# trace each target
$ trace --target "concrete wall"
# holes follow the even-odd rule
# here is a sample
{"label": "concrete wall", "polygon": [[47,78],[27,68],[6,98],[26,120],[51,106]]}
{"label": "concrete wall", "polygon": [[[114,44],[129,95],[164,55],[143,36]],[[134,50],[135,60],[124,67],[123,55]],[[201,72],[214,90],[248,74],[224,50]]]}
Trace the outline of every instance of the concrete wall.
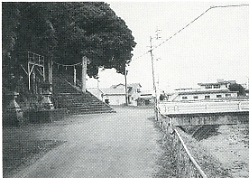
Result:
{"label": "concrete wall", "polygon": [[109,101],[109,105],[122,105],[126,103],[125,96],[126,95],[104,95],[103,97],[103,101],[104,103],[107,98]]}

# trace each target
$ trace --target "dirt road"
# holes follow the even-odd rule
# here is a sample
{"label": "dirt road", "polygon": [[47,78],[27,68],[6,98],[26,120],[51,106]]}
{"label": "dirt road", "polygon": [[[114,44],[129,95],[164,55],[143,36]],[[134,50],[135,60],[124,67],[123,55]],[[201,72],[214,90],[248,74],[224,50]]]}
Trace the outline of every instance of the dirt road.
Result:
{"label": "dirt road", "polygon": [[43,140],[62,140],[66,142],[50,151],[33,164],[12,176],[18,178],[38,178],[51,177],[56,178],[109,177],[153,177],[158,170],[157,160],[162,154],[162,150],[157,141],[162,138],[162,134],[154,126],[152,121],[147,118],[153,117],[153,109],[143,108],[115,108],[118,113],[74,116],[62,121],[57,121],[54,123],[37,128],[32,134],[36,139]]}

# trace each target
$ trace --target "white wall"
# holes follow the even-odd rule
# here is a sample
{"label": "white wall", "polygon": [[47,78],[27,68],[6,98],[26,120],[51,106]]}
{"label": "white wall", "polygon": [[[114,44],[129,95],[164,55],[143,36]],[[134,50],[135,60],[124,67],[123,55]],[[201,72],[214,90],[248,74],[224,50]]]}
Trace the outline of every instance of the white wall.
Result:
{"label": "white wall", "polygon": [[125,99],[125,95],[114,95],[116,96],[112,95],[107,95],[109,96],[103,96],[103,102],[105,102],[105,99],[109,99],[109,103],[110,101],[109,105],[121,105],[126,103]]}
{"label": "white wall", "polygon": [[[185,101],[192,100],[205,100],[205,96],[210,96],[210,99],[220,99],[225,98],[229,98],[233,97],[231,98],[237,97],[237,93],[215,93],[213,94],[204,94],[188,95],[178,95],[174,100],[174,101],[178,101],[187,100]],[[194,96],[198,96],[198,99],[194,99]],[[226,94],[231,94],[231,96],[227,97]],[[218,98],[217,95],[221,95],[221,98]],[[183,99],[182,97],[185,97],[183,96],[187,97],[187,99]]]}

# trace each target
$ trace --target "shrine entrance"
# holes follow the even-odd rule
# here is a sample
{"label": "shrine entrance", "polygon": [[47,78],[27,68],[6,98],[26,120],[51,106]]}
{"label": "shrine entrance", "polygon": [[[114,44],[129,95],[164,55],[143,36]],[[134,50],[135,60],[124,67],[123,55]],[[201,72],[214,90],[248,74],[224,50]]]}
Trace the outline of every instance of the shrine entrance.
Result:
{"label": "shrine entrance", "polygon": [[44,56],[42,56],[40,55],[29,51],[28,54],[28,69],[27,73],[28,77],[28,85],[29,91],[32,91],[32,93],[37,94],[42,92],[43,91],[39,91],[39,84],[41,83],[45,83],[45,67]]}

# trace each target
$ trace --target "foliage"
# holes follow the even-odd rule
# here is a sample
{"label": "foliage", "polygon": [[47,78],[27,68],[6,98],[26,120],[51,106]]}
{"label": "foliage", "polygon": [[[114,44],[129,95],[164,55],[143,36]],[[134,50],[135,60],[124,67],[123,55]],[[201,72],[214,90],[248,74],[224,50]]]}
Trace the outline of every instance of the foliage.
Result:
{"label": "foliage", "polygon": [[118,73],[124,74],[125,66],[131,61],[132,55],[132,51],[136,44],[131,31],[120,17],[118,17],[108,4],[101,2],[61,2],[39,3],[31,2],[19,3],[3,3],[3,35],[4,51],[12,52],[12,56],[16,57],[20,63],[25,62],[25,56],[28,50],[52,58],[60,63],[69,64],[80,62],[83,56],[88,57],[91,62],[87,72],[90,77],[97,77],[98,67],[109,68],[115,68]]}
{"label": "foliage", "polygon": [[233,83],[234,84],[230,84],[229,89],[231,91],[238,91],[238,96],[245,96],[246,95],[245,90],[245,89],[241,84]]}
{"label": "foliage", "polygon": [[19,11],[17,7],[17,4],[6,2],[7,3],[3,3],[2,12],[2,22],[3,26],[2,31],[2,42],[3,46],[2,47],[3,53],[3,57],[4,59],[9,57],[10,52],[12,52],[16,43],[17,35],[17,28],[19,23],[18,18],[19,20]]}

